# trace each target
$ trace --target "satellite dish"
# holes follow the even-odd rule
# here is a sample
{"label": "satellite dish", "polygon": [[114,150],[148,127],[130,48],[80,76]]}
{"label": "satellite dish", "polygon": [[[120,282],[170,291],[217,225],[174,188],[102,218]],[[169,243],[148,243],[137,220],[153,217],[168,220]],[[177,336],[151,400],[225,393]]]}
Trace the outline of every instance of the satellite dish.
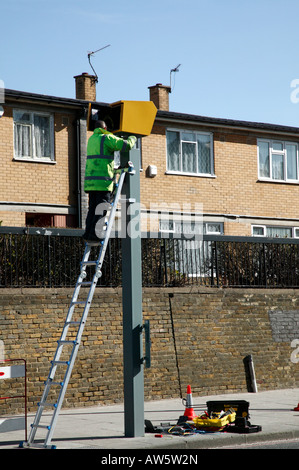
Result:
{"label": "satellite dish", "polygon": [[4,112],[4,108],[0,105],[0,118],[3,116]]}

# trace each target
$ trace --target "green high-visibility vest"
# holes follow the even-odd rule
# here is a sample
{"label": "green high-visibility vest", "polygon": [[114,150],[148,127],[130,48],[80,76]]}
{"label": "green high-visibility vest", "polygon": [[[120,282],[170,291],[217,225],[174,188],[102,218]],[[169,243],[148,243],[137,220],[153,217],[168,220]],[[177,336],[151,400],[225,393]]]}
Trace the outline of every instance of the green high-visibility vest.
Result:
{"label": "green high-visibility vest", "polygon": [[137,139],[133,136],[129,136],[127,140],[120,138],[105,130],[100,128],[96,128],[92,136],[89,138],[87,146],[87,156],[85,172],[84,190],[87,192],[92,191],[113,191],[114,167],[114,151],[124,151],[129,150],[134,146]]}

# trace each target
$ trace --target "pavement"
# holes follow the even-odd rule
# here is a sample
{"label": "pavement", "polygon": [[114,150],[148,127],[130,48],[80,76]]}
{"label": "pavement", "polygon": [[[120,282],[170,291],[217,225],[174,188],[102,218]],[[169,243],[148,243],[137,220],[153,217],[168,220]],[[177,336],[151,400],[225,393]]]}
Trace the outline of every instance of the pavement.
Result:
{"label": "pavement", "polygon": [[[262,391],[255,393],[240,393],[203,396],[192,396],[195,414],[198,415],[207,410],[207,401],[215,401],[244,400],[249,403],[249,420],[251,424],[261,426],[261,431],[253,433],[212,432],[187,435],[175,435],[164,432],[145,433],[142,437],[126,437],[124,430],[124,408],[123,404],[66,409],[61,410],[56,426],[52,442],[56,449],[91,449],[108,450],[112,456],[115,450],[146,451],[154,450],[157,452],[163,449],[176,450],[211,449],[234,446],[239,444],[299,438],[299,411],[294,411],[299,402],[299,389],[285,389],[281,390]],[[176,424],[180,416],[184,415],[185,409],[182,400],[178,398],[155,401],[146,401],[144,405],[144,418],[152,423],[154,427],[165,427]],[[0,433],[0,449],[19,449],[20,442],[24,441],[24,428]],[[28,433],[34,418],[34,414],[28,414]],[[36,434],[37,441],[44,436]]]}

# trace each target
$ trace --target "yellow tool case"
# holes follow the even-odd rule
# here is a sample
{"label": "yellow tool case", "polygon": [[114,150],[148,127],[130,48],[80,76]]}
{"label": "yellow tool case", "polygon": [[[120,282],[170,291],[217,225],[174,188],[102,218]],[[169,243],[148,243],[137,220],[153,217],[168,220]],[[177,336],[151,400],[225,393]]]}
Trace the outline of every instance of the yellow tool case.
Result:
{"label": "yellow tool case", "polygon": [[221,418],[221,413],[219,413],[218,412],[218,418],[214,412],[213,414],[214,417],[210,417],[206,414],[203,414],[193,419],[194,426],[198,429],[204,429],[212,431],[219,430],[223,429],[225,426],[235,421],[236,415],[237,414],[233,411],[229,411],[231,412],[226,412]]}

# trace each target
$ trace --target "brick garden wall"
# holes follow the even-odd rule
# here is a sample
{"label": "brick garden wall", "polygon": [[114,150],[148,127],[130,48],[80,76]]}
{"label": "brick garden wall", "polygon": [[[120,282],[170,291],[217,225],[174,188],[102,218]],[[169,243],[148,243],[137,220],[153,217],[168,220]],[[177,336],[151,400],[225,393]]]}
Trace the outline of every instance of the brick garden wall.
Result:
{"label": "brick garden wall", "polygon": [[[295,347],[290,345],[293,339],[299,338],[299,291],[288,290],[186,288],[147,288],[143,294],[143,309],[144,319],[150,319],[152,348],[152,367],[145,370],[145,400],[185,396],[187,384],[191,384],[194,396],[231,392],[247,392],[247,386],[243,358],[252,353],[255,368],[258,390],[291,388],[299,386],[299,365],[290,359]],[[28,376],[28,411],[35,411],[43,389],[43,382],[47,377],[57,344],[72,294],[73,289],[2,289],[0,299],[0,328],[6,359],[25,358],[27,362]],[[122,289],[99,288],[96,292],[64,403],[66,407],[116,403],[123,401],[122,340]],[[18,392],[17,381],[20,385],[22,379],[0,380],[0,397]],[[0,404],[0,414],[9,411],[20,411],[21,400],[2,400]]]}

